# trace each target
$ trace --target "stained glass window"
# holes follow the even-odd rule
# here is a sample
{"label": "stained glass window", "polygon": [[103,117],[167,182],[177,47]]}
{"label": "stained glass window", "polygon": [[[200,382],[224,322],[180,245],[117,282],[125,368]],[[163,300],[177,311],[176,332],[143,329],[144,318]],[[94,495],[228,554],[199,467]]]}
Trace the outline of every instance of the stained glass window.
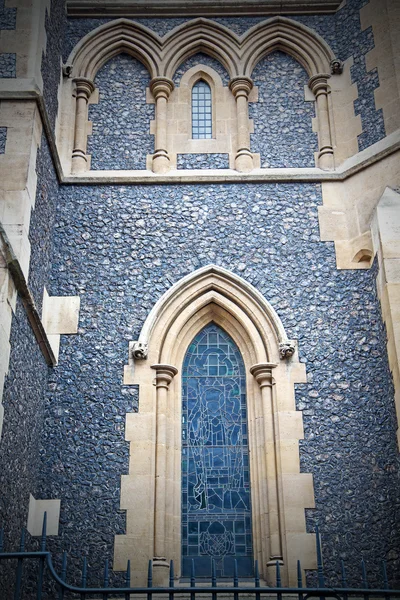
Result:
{"label": "stained glass window", "polygon": [[214,558],[218,577],[232,577],[235,557],[238,561],[239,577],[252,576],[252,549],[250,481],[248,446],[245,369],[239,350],[228,334],[211,322],[192,340],[185,357],[182,375],[183,398],[182,403],[182,533],[183,575],[189,577],[192,558],[195,563],[196,576],[211,577],[211,559]]}
{"label": "stained glass window", "polygon": [[192,139],[208,139],[212,138],[212,115],[211,92],[210,86],[204,80],[200,80],[192,87]]}

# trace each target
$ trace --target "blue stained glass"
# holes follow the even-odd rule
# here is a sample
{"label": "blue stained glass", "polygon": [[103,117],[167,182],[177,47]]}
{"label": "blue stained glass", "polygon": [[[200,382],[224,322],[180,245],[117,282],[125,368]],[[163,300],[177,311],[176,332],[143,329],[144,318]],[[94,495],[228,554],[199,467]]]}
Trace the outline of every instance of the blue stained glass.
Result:
{"label": "blue stained glass", "polygon": [[192,139],[212,139],[212,118],[211,95],[211,88],[205,81],[200,80],[192,87]]}
{"label": "blue stained glass", "polygon": [[[246,382],[244,364],[238,348],[228,334],[215,324],[210,322],[194,339],[187,350],[183,366],[182,433],[182,555],[189,555],[195,562],[196,572],[209,576],[205,565],[211,565],[210,559],[214,557],[218,577],[233,577],[233,557],[238,558],[239,576],[248,577],[252,575],[252,556],[250,479],[247,440]],[[191,562],[183,559],[183,575],[189,577]]]}

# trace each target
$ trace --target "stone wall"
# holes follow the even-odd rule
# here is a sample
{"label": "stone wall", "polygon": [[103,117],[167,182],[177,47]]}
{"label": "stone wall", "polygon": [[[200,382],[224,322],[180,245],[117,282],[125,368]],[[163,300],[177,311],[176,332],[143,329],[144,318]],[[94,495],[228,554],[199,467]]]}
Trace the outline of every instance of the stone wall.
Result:
{"label": "stone wall", "polygon": [[31,245],[31,256],[28,282],[39,312],[41,315],[44,287],[48,287],[49,273],[50,269],[53,231],[59,188],[57,180],[45,135],[43,133],[40,147],[38,151],[36,168],[37,176],[37,185],[35,206],[32,212],[29,231],[29,238]]}
{"label": "stone wall", "polygon": [[[0,30],[14,30],[16,27],[16,16],[17,8],[9,8],[5,6],[5,0],[0,0]],[[16,53],[10,53],[0,52],[0,78],[16,77]]]}
{"label": "stone wall", "polygon": [[310,531],[317,520],[321,527],[325,560],[338,572],[340,557],[356,563],[362,553],[372,574],[378,569],[376,557],[389,558],[389,575],[393,581],[398,558],[393,543],[398,532],[395,517],[396,474],[399,468],[395,434],[396,425],[391,380],[387,363],[385,339],[375,287],[375,271],[336,271],[333,244],[319,242],[317,209],[321,202],[319,185],[239,185],[194,186],[66,187],[61,190],[56,229],[52,284],[53,294],[81,294],[81,313],[79,335],[62,339],[59,366],[52,373],[46,412],[47,427],[43,441],[43,495],[62,498],[60,537],[51,542],[55,549],[70,548],[76,565],[78,555],[90,551],[94,564],[112,553],[113,535],[124,531],[124,518],[118,511],[120,484],[119,476],[128,470],[128,450],[124,438],[124,413],[137,410],[136,389],[122,386],[122,370],[127,361],[128,341],[137,338],[144,320],[158,298],[177,280],[200,266],[214,262],[237,273],[257,287],[277,311],[289,336],[298,339],[301,360],[306,363],[310,384],[297,388],[298,409],[304,409],[306,436],[300,452],[304,472],[314,472],[317,508],[309,516]]}
{"label": "stone wall", "polygon": [[46,31],[46,48],[43,56],[41,72],[43,80],[43,89],[44,99],[51,126],[54,131],[56,118],[58,107],[58,99],[57,94],[61,77],[62,53],[62,48],[66,23],[64,0],[51,0],[50,7],[50,11],[46,11],[45,25]]}
{"label": "stone wall", "polygon": [[146,169],[146,155],[154,153],[154,136],[150,135],[150,122],[154,117],[154,105],[146,104],[146,88],[149,84],[150,78],[148,71],[139,61],[126,54],[120,54],[111,60],[102,67],[95,78],[95,84],[99,91],[99,104],[91,104],[89,108],[89,119],[93,124],[92,134],[88,138],[87,152],[91,157],[91,169]]}
{"label": "stone wall", "polygon": [[249,103],[249,116],[253,119],[254,127],[254,132],[251,136],[251,150],[260,154],[261,162],[261,167],[315,167],[314,152],[318,151],[318,143],[316,134],[312,130],[312,119],[315,115],[314,102],[305,102],[304,89],[308,82],[308,75],[297,61],[282,52],[274,52],[260,61],[254,70],[252,76],[254,83],[258,88],[258,103]]}
{"label": "stone wall", "polygon": [[346,2],[343,8],[339,10],[336,16],[336,33],[339,59],[345,60],[353,56],[353,65],[351,69],[352,81],[358,84],[358,98],[354,101],[355,113],[361,115],[363,132],[358,137],[360,151],[385,137],[385,130],[382,109],[376,110],[374,95],[374,91],[379,85],[379,80],[376,68],[367,73],[366,64],[366,55],[374,46],[374,40],[371,26],[361,32],[360,15],[360,9],[366,4],[368,0],[354,0]]}

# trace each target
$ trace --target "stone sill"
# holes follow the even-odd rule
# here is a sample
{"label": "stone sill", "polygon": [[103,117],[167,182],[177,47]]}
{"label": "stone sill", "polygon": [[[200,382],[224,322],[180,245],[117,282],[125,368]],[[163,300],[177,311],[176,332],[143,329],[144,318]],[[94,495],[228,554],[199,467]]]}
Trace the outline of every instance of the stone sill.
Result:
{"label": "stone sill", "polygon": [[342,0],[243,0],[239,3],[235,0],[193,0],[190,4],[185,0],[67,0],[66,7],[68,17],[167,17],[182,16],[186,17],[199,16],[247,16],[287,14],[327,14],[336,12]]}

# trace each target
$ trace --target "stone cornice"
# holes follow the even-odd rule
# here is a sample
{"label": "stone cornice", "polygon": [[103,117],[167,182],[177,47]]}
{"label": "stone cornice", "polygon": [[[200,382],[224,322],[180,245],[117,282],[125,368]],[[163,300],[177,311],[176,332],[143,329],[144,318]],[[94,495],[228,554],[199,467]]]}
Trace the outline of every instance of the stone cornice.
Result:
{"label": "stone cornice", "polygon": [[166,17],[185,16],[189,17],[198,16],[232,16],[294,14],[324,14],[336,12],[342,0],[243,0],[239,2],[235,0],[194,0],[190,3],[185,0],[66,0],[67,15],[71,17]]}

